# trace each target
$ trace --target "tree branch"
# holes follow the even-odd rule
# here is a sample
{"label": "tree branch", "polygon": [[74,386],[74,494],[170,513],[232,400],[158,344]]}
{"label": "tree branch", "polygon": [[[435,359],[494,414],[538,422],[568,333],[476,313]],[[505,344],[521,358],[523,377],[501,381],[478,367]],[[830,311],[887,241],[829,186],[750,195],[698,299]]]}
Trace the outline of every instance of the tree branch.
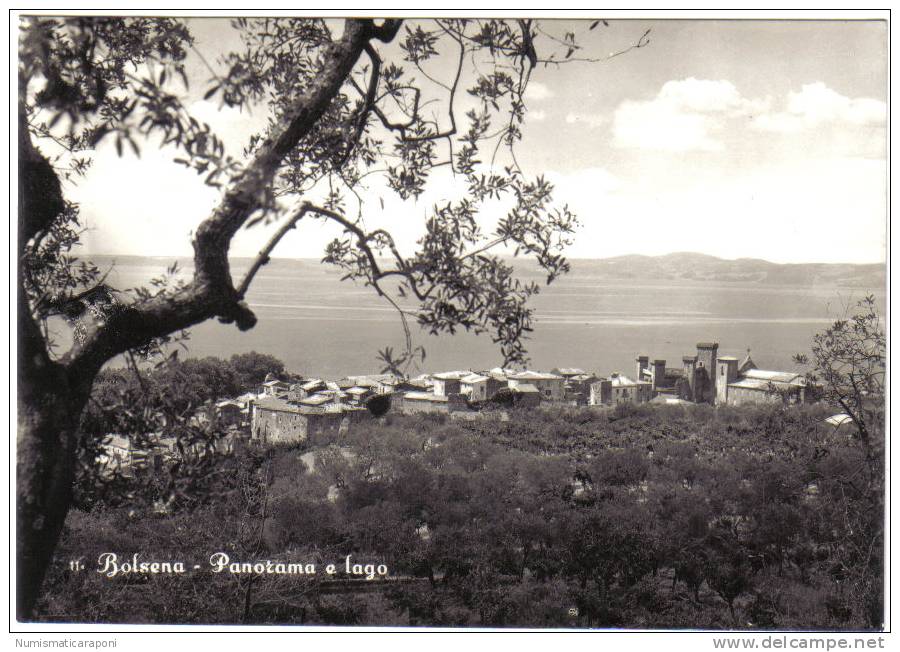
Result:
{"label": "tree branch", "polygon": [[244,331],[256,324],[256,317],[241,300],[241,294],[233,288],[228,261],[228,252],[231,239],[252,214],[264,207],[263,194],[273,181],[284,158],[313,128],[340,90],[370,37],[386,38],[393,26],[376,28],[371,20],[347,20],[342,39],[325,47],[322,71],[260,145],[255,156],[233,182],[217,208],[198,228],[193,242],[195,270],[191,283],[177,292],[139,304],[119,307],[101,324],[95,326],[64,358],[65,364],[75,373],[95,373],[105,361],[118,354],[154,339],[191,326],[216,315],[224,322],[233,322]]}
{"label": "tree branch", "polygon": [[394,39],[402,24],[402,19],[385,19],[381,25],[372,25],[372,36],[383,43],[389,43]]}
{"label": "tree branch", "polygon": [[65,209],[65,204],[59,179],[48,159],[33,145],[27,119],[27,112],[24,104],[20,101],[18,111],[18,254],[23,255],[25,246],[33,237],[46,230]]}
{"label": "tree branch", "polygon": [[290,230],[294,229],[297,223],[311,208],[308,202],[302,205],[300,210],[283,224],[259,253],[236,290],[238,298],[243,299],[245,296],[253,279],[260,268],[268,263],[270,259],[270,255],[279,242]]}

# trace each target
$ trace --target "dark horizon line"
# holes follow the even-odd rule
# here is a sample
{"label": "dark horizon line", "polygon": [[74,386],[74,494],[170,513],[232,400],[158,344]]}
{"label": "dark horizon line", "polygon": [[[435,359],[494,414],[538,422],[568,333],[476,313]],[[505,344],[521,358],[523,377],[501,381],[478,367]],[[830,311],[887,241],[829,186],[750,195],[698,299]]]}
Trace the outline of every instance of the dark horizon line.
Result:
{"label": "dark horizon line", "polygon": [[[693,256],[713,259],[724,262],[731,262],[752,261],[781,266],[802,265],[818,265],[887,266],[887,260],[864,262],[805,261],[799,262],[776,262],[765,258],[749,256],[743,256],[735,258],[727,258],[696,251],[675,251],[663,254],[647,254],[633,253],[599,257],[565,256],[569,261],[605,261],[620,260],[630,258],[639,258],[658,259],[676,256]],[[173,259],[192,259],[192,255],[113,253],[98,253],[83,254],[81,258],[88,259],[95,257],[113,258],[118,257],[128,258]],[[309,256],[282,256],[272,255],[271,260],[289,260],[322,262],[321,258]],[[230,256],[229,260],[254,260],[255,256]],[[525,256],[499,255],[499,258],[529,260]]]}

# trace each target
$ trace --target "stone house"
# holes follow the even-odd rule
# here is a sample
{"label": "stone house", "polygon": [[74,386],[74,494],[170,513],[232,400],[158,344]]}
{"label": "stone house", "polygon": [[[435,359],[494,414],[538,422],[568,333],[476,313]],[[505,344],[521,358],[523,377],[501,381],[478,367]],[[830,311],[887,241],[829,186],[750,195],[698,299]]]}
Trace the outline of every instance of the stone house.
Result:
{"label": "stone house", "polygon": [[510,388],[515,397],[514,406],[524,408],[537,407],[543,401],[543,395],[541,390],[533,384],[525,383],[520,383],[515,386]]}
{"label": "stone house", "polygon": [[299,404],[278,398],[267,397],[252,403],[251,426],[251,440],[262,445],[281,444],[294,444],[306,441],[314,442],[326,436],[336,436],[346,431],[349,426],[367,417],[368,410],[349,408],[332,404],[325,407]]}
{"label": "stone house", "polygon": [[717,403],[737,406],[751,404],[777,404],[781,403],[794,404],[805,403],[808,399],[806,378],[801,374],[790,372],[783,372],[754,369],[747,371],[741,378],[726,384],[719,394]]}
{"label": "stone house", "polygon": [[268,397],[277,396],[287,392],[291,389],[289,384],[277,379],[268,379],[262,385],[262,389],[261,393]]}
{"label": "stone house", "polygon": [[459,394],[461,390],[461,382],[463,378],[472,374],[472,371],[450,371],[433,374],[431,375],[434,382],[434,395],[439,396],[447,397],[453,394]]}
{"label": "stone house", "polygon": [[652,383],[645,381],[635,381],[619,373],[613,373],[608,377],[592,384],[589,404],[594,405],[616,405],[626,403],[644,403],[650,401],[652,397]]}
{"label": "stone house", "polygon": [[472,401],[484,401],[493,397],[499,389],[506,387],[507,383],[489,374],[472,373],[460,379],[460,389],[459,393],[465,396]]}
{"label": "stone house", "polygon": [[217,424],[224,427],[239,427],[245,424],[247,415],[247,411],[241,403],[235,400],[228,399],[217,402],[214,407],[214,417]]}
{"label": "stone house", "polygon": [[531,385],[538,389],[543,400],[558,402],[565,400],[565,385],[564,378],[559,375],[551,373],[526,370],[524,371],[513,373],[507,376],[510,389],[515,389],[523,385]]}

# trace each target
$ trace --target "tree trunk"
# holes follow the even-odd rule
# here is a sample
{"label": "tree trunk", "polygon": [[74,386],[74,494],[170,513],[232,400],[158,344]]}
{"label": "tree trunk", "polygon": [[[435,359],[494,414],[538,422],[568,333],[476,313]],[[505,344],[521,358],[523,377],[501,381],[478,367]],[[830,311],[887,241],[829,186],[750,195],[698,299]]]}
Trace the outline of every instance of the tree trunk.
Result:
{"label": "tree trunk", "polygon": [[18,413],[16,509],[17,601],[17,620],[30,620],[71,502],[79,419],[87,398],[87,392],[82,388],[71,388],[61,367],[53,363],[39,378],[24,378],[20,361],[17,407]]}
{"label": "tree trunk", "polygon": [[16,495],[16,614],[19,621],[30,620],[71,502],[79,421],[96,371],[73,384],[71,375],[64,366],[49,359],[41,331],[33,319],[24,284],[22,257],[26,255],[26,242],[47,228],[65,209],[59,182],[50,164],[32,144],[27,125],[26,114],[20,103],[18,136],[19,146],[18,230],[17,319],[17,442],[16,453],[17,474]]}
{"label": "tree trunk", "polygon": [[31,316],[20,275],[17,296],[17,418],[16,548],[17,620],[30,620],[71,503],[80,417],[86,403],[95,373],[79,378],[73,378],[66,368],[48,357],[40,331]]}
{"label": "tree trunk", "polygon": [[258,192],[271,185],[285,156],[313,129],[343,85],[371,37],[389,43],[396,35],[402,22],[390,19],[377,26],[369,19],[347,21],[342,38],[325,48],[322,72],[288,110],[211,215],[199,226],[194,237],[195,271],[193,283],[183,290],[117,312],[66,355],[65,365],[50,359],[23,288],[21,259],[28,254],[26,242],[51,226],[65,208],[59,180],[49,162],[33,144],[27,122],[25,79],[20,78],[18,140],[19,144],[18,235],[19,268],[17,314],[18,355],[17,398],[17,486],[16,491],[17,619],[30,620],[71,503],[80,418],[98,370],[109,359],[159,336],[178,331],[216,316],[245,330],[257,320],[234,289],[228,264],[228,249],[232,237],[258,207]]}

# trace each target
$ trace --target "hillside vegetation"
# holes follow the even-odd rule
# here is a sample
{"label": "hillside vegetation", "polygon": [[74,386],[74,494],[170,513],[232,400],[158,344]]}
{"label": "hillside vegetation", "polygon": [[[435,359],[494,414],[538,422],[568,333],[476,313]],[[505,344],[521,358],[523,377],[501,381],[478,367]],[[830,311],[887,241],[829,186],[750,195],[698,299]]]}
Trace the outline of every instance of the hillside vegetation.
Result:
{"label": "hillside vegetation", "polygon": [[[583,409],[537,410],[467,422],[439,416],[388,416],[351,432],[344,440],[270,451],[241,450],[219,461],[199,489],[161,508],[151,480],[136,479],[116,500],[97,498],[71,514],[41,607],[43,619],[92,622],[275,623],[525,627],[879,629],[882,614],[883,502],[860,488],[864,456],[852,434],[821,422],[829,412],[821,406],[785,409],[648,406],[614,411]],[[128,575],[108,578],[96,572],[96,557],[111,550],[123,558],[182,559],[203,567],[180,575]],[[219,550],[235,560],[315,561],[318,574],[283,576],[211,573],[207,559]],[[347,554],[360,564],[385,565],[394,580],[350,578],[342,572]],[[68,560],[83,558],[86,571],[70,571]],[[322,571],[330,560],[342,571],[330,578]]]}

